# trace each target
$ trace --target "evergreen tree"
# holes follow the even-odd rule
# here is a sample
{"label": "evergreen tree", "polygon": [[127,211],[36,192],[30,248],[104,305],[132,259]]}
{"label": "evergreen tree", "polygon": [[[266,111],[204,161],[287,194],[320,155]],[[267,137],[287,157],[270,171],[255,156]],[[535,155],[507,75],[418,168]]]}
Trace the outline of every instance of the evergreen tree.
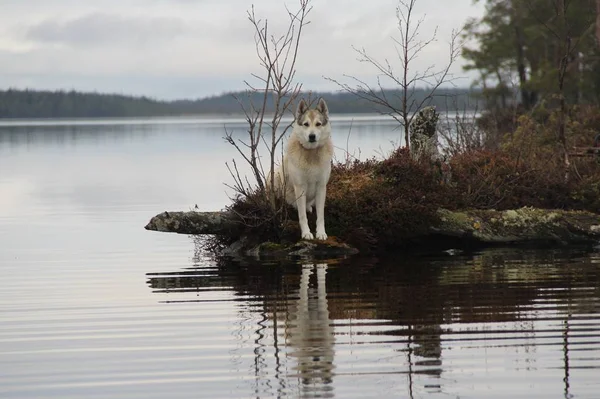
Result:
{"label": "evergreen tree", "polygon": [[[464,69],[479,71],[480,78],[476,83],[482,87],[483,93],[490,107],[506,107],[510,102],[515,82],[521,105],[528,110],[539,101],[550,99],[560,91],[569,104],[584,103],[600,104],[600,52],[595,34],[595,24],[598,0],[475,0],[475,2],[485,1],[485,15],[480,19],[470,19],[465,26],[465,36],[478,44],[477,48],[465,48],[463,54],[468,63]],[[560,69],[565,66],[563,88],[558,85]]]}

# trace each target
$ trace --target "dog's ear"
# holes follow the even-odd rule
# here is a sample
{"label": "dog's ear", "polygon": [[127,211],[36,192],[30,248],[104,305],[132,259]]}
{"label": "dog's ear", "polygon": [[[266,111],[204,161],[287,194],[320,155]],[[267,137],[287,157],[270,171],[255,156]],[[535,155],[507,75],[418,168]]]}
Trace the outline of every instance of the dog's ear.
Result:
{"label": "dog's ear", "polygon": [[328,108],[326,103],[324,99],[320,97],[317,106],[317,110],[323,114],[326,115],[328,115]]}
{"label": "dog's ear", "polygon": [[304,99],[301,99],[297,107],[295,115],[296,122],[299,123],[302,116],[307,110],[308,107],[307,104]]}

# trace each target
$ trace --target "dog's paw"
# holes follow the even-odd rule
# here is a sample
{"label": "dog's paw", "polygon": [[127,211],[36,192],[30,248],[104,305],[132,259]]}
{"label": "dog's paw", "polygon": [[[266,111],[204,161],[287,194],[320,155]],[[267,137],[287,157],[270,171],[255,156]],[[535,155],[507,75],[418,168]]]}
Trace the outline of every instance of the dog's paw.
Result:
{"label": "dog's paw", "polygon": [[305,240],[312,240],[314,239],[313,234],[309,231],[310,232],[302,233],[302,239]]}
{"label": "dog's paw", "polygon": [[319,240],[326,240],[328,236],[327,235],[325,232],[317,232],[316,235],[316,239]]}

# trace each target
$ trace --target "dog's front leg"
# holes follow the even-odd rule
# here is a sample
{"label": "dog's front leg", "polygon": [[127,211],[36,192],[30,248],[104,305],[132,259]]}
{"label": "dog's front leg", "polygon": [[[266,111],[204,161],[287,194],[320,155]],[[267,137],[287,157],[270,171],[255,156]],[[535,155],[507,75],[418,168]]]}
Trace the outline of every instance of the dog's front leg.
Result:
{"label": "dog's front leg", "polygon": [[326,185],[322,185],[317,187],[315,201],[316,212],[317,216],[316,225],[316,240],[327,240],[327,235],[325,230],[324,213],[325,202],[326,194]]}
{"label": "dog's front leg", "polygon": [[296,202],[300,227],[301,231],[301,238],[307,240],[311,240],[314,238],[309,228],[306,210],[306,187],[298,186],[294,185],[294,189],[296,197]]}

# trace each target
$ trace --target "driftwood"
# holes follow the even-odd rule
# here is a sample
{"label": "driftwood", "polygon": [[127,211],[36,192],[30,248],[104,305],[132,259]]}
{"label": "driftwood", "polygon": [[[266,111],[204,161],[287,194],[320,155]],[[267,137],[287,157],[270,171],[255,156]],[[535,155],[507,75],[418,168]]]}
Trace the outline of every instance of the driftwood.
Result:
{"label": "driftwood", "polygon": [[171,232],[183,234],[213,234],[217,235],[226,234],[234,234],[242,229],[238,222],[229,212],[199,212],[195,211],[181,212],[170,212],[166,211],[153,217],[145,227],[146,230],[166,232]]}
{"label": "driftwood", "polygon": [[[600,239],[600,215],[588,212],[538,209],[534,208],[522,208],[508,211],[482,210],[452,211],[442,209],[438,210],[438,222],[430,227],[428,233],[415,238],[422,242],[431,239],[448,239],[449,242],[469,244],[513,244],[517,243],[536,244],[540,243],[561,245],[591,243],[598,243]],[[267,243],[252,246],[244,245],[247,241],[242,235],[242,226],[232,214],[225,212],[191,212],[164,212],[153,217],[145,228],[150,230],[188,234],[223,234],[240,239],[230,248],[229,253],[244,253],[256,255],[280,254],[297,255],[346,255],[357,253],[356,249],[334,240],[324,242],[298,243],[285,247],[277,244]]]}
{"label": "driftwood", "polygon": [[325,241],[302,241],[289,245],[283,245],[266,242],[257,245],[242,235],[243,227],[232,213],[224,212],[198,212],[194,211],[184,212],[171,212],[165,211],[153,217],[145,227],[146,230],[195,235],[203,235],[207,234],[218,235],[227,235],[238,239],[222,253],[229,255],[272,256],[279,257],[283,256],[310,257],[335,257],[352,255],[357,254],[358,250],[332,237]]}

